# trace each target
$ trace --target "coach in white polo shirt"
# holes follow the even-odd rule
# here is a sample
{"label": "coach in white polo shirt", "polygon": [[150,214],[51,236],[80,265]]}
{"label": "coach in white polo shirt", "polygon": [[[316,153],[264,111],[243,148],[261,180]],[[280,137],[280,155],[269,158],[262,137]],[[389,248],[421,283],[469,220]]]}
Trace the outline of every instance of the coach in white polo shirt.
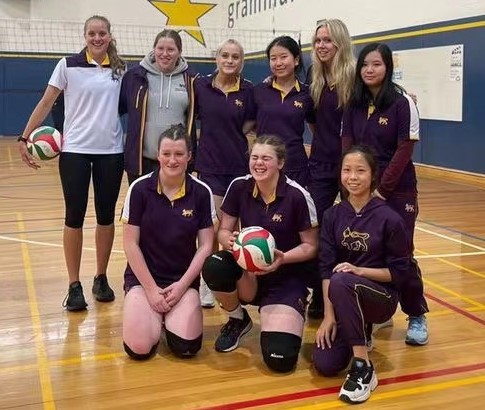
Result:
{"label": "coach in white polo shirt", "polygon": [[69,290],[63,305],[70,311],[83,310],[87,307],[79,277],[83,238],[83,224],[87,206],[90,180],[92,173],[96,215],[96,252],[97,260],[95,276],[92,290],[96,300],[100,302],[109,302],[114,300],[115,296],[107,281],[106,272],[114,237],[114,212],[119,193],[123,171],[123,152],[122,129],[118,113],[118,103],[122,76],[125,70],[125,64],[117,54],[116,43],[110,32],[110,22],[103,16],[93,16],[86,21],[84,27],[84,37],[87,45],[79,54],[64,58],[59,61],[50,79],[44,95],[35,108],[19,141],[19,150],[23,161],[30,167],[36,169],[40,167],[26,150],[26,137],[45,120],[59,94],[64,91],[65,113],[63,146],[59,161],[59,169],[65,203],[65,222],[63,239],[65,260],[69,277]]}

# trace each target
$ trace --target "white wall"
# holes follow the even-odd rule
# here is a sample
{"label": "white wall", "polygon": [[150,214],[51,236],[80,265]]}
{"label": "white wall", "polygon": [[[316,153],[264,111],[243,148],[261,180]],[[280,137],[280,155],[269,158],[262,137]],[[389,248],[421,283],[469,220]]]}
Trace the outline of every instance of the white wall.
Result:
{"label": "white wall", "polygon": [[[472,16],[485,15],[485,0],[408,0],[404,1],[388,0],[361,1],[357,0],[338,0],[334,2],[323,0],[192,0],[192,3],[212,3],[217,5],[198,21],[205,39],[205,46],[183,33],[185,53],[192,56],[208,57],[221,41],[230,36],[242,41],[248,51],[260,51],[274,34],[302,32],[302,43],[309,42],[317,20],[328,18],[339,18],[346,22],[352,35],[359,35],[393,29]],[[120,47],[120,51],[125,54],[143,54],[150,49],[154,36],[167,23],[167,17],[146,0],[0,0],[0,27],[7,35],[0,39],[0,51],[74,52],[82,45],[82,22],[92,14],[106,15],[112,23],[112,29]],[[79,24],[58,24],[59,33],[52,33],[52,23],[41,22],[29,24],[31,36],[35,41],[30,45],[28,35],[22,36],[25,27],[14,19],[76,21]]]}

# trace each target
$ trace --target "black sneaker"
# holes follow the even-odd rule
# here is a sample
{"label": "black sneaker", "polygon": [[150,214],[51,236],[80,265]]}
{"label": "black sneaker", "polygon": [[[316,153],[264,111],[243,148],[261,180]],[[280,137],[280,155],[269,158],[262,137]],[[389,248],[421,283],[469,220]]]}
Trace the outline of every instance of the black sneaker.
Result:
{"label": "black sneaker", "polygon": [[68,293],[65,298],[63,302],[63,306],[69,311],[76,311],[85,310],[87,306],[83,293],[82,284],[78,281],[70,283]]}
{"label": "black sneaker", "polygon": [[109,286],[106,274],[101,274],[94,278],[92,290],[96,300],[100,302],[109,302],[114,301],[115,297],[113,290]]}
{"label": "black sneaker", "polygon": [[340,390],[339,399],[350,404],[360,403],[369,399],[371,392],[377,387],[378,383],[377,377],[372,363],[368,366],[365,360],[353,357],[351,367],[348,373],[345,381]]}
{"label": "black sneaker", "polygon": [[244,316],[242,320],[230,317],[228,321],[221,329],[220,335],[218,337],[215,342],[215,350],[219,352],[229,352],[237,348],[240,340],[242,336],[249,332],[253,324],[251,319],[246,309],[242,308]]}

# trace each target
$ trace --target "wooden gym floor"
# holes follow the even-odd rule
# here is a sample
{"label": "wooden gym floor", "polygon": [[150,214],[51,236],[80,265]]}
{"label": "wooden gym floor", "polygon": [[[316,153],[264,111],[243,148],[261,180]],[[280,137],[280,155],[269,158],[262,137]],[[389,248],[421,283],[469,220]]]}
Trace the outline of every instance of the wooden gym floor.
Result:
{"label": "wooden gym floor", "polygon": [[[324,378],[317,375],[311,367],[311,347],[318,322],[307,322],[302,350],[296,371],[288,375],[273,374],[266,370],[259,355],[258,316],[254,307],[250,311],[256,326],[243,340],[240,348],[228,354],[215,353],[213,343],[225,316],[218,308],[204,311],[204,345],[197,358],[185,361],[171,357],[163,343],[158,355],[148,362],[138,363],[127,358],[122,349],[121,318],[123,300],[122,279],[125,262],[121,239],[121,224],[117,223],[117,232],[108,275],[118,298],[112,304],[100,304],[93,301],[90,290],[94,273],[94,213],[91,200],[86,220],[84,247],[81,275],[89,305],[84,313],[68,313],[60,307],[68,287],[62,249],[63,205],[56,160],[44,164],[39,171],[29,170],[20,162],[14,139],[1,138],[0,146],[0,409],[226,409],[332,409],[348,406],[337,400],[337,393],[344,376]],[[460,183],[441,177],[420,177],[420,212],[416,235],[416,255],[423,270],[427,296],[431,310],[428,316],[430,343],[422,348],[404,345],[406,318],[400,311],[395,315],[393,328],[380,330],[375,337],[375,350],[371,353],[380,385],[363,408],[370,409],[479,409],[483,408],[485,373],[485,227],[485,192],[483,187],[467,184],[467,176]],[[128,185],[124,182],[119,204],[119,210]]]}

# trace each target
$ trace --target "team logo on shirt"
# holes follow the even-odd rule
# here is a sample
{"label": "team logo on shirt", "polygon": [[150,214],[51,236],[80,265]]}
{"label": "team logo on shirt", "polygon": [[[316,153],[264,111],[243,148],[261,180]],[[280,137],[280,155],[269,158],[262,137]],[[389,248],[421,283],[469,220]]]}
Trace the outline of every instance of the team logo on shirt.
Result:
{"label": "team logo on shirt", "polygon": [[278,213],[275,213],[272,218],[272,221],[275,222],[281,223],[282,221],[282,214]]}
{"label": "team logo on shirt", "polygon": [[413,204],[407,204],[406,202],[405,207],[405,212],[412,213],[416,212],[415,211],[415,205]]}
{"label": "team logo on shirt", "polygon": [[244,102],[238,99],[235,99],[235,105],[238,107],[243,107],[244,104],[242,103]]}
{"label": "team logo on shirt", "polygon": [[354,251],[361,251],[366,252],[368,249],[367,241],[370,235],[368,233],[364,233],[353,231],[348,227],[343,231],[343,239],[341,243],[343,247],[349,250]]}
{"label": "team logo on shirt", "polygon": [[378,124],[383,126],[387,126],[388,124],[389,119],[386,117],[379,117],[378,122]]}
{"label": "team logo on shirt", "polygon": [[191,209],[183,209],[182,212],[182,216],[188,218],[194,217],[193,216],[194,211]]}
{"label": "team logo on shirt", "polygon": [[302,109],[303,107],[303,102],[297,101],[295,100],[294,102],[294,106],[299,109]]}

